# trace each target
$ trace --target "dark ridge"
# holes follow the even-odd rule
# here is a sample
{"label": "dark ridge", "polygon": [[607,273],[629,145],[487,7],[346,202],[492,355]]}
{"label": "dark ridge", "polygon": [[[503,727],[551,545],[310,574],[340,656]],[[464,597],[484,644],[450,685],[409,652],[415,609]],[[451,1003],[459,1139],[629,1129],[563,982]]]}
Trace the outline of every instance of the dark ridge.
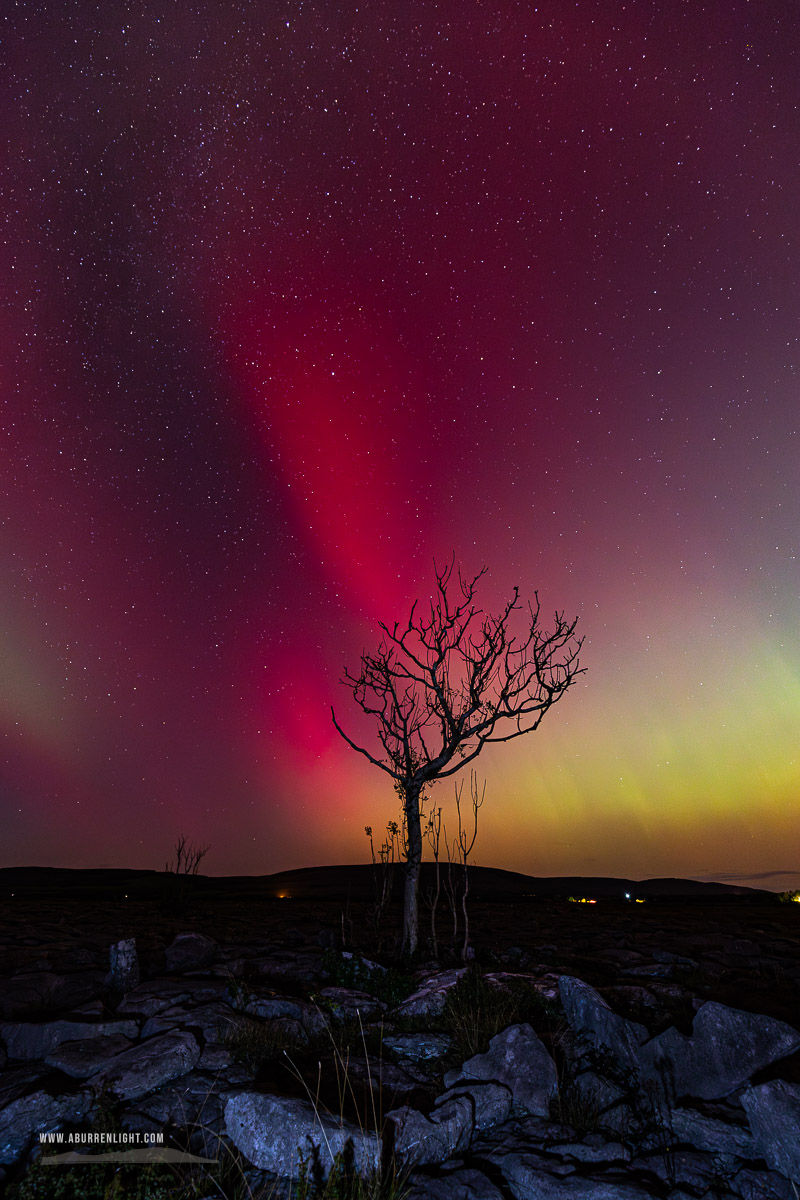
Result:
{"label": "dark ridge", "polygon": [[[509,902],[524,898],[624,898],[626,893],[635,898],[727,898],[774,899],[774,893],[744,886],[684,879],[652,879],[640,881],[607,877],[533,877],[499,868],[470,866],[470,895],[475,899],[491,902]],[[190,877],[192,890],[201,895],[267,899],[287,895],[300,899],[372,900],[377,869],[367,863],[295,869],[262,876],[213,877],[201,875]],[[78,869],[51,867],[0,867],[0,895],[94,897],[127,895],[131,899],[149,899],[163,890],[164,871],[104,868]],[[424,863],[421,883],[424,888],[433,882],[434,864]],[[395,892],[400,893],[402,866],[393,866]]]}

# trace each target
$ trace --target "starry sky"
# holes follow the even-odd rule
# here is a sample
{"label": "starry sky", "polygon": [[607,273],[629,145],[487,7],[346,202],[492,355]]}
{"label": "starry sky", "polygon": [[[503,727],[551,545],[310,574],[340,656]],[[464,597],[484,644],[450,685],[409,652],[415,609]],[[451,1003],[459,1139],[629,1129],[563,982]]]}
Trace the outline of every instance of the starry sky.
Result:
{"label": "starry sky", "polygon": [[[0,809],[2,865],[163,867],[179,834],[209,845],[209,874],[255,873],[367,859],[366,823],[378,830],[397,813],[390,781],[342,743],[329,717],[368,739],[340,675],[433,585],[433,563],[455,557],[469,575],[487,566],[480,599],[496,608],[514,587],[579,620],[586,672],[533,736],[487,750],[475,764],[486,787],[475,861],[541,875],[695,876],[778,888],[800,884],[800,629],[798,625],[798,184],[800,29],[790,0],[541,0],[402,0],[161,3],[16,0],[1,17],[2,253],[0,528]],[[449,818],[453,780],[433,792]]]}

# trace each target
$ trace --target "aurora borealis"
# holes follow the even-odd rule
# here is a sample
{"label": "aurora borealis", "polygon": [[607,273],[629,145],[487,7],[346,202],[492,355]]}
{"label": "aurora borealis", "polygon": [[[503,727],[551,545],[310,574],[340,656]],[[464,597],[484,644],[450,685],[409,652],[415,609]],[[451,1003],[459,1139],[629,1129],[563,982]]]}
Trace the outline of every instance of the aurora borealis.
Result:
{"label": "aurora borealis", "polygon": [[3,17],[2,461],[0,666],[2,865],[162,867],[179,833],[209,844],[208,872],[259,874],[306,865],[366,860],[365,823],[379,829],[396,813],[391,786],[337,738],[329,713],[362,732],[339,675],[433,584],[433,564],[455,554],[468,573],[489,567],[482,598],[497,605],[514,587],[578,618],[587,672],[533,736],[487,751],[476,764],[487,785],[475,861],[535,874],[714,877],[776,888],[800,885],[800,735],[798,281],[799,23],[789,2],[456,2],[95,4],[20,1]]}

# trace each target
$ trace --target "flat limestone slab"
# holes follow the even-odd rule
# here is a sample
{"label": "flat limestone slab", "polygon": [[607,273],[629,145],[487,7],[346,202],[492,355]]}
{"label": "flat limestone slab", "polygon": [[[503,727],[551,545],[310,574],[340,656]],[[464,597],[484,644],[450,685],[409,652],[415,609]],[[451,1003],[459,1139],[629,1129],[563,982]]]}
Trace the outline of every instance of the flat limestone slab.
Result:
{"label": "flat limestone slab", "polygon": [[194,1067],[200,1056],[200,1047],[191,1033],[183,1031],[168,1033],[148,1040],[119,1055],[104,1069],[91,1077],[91,1086],[98,1091],[107,1086],[121,1099],[128,1100],[138,1099]]}
{"label": "flat limestone slab", "polygon": [[86,1078],[109,1066],[113,1059],[131,1048],[135,1043],[120,1033],[64,1043],[46,1057],[45,1062],[49,1065],[57,1068],[73,1078]]}
{"label": "flat limestone slab", "polygon": [[5,1023],[0,1026],[0,1037],[5,1043],[9,1058],[27,1061],[44,1059],[63,1043],[87,1039],[118,1035],[133,1039],[139,1036],[138,1022],[129,1019],[103,1022],[90,1022],[61,1019],[55,1021],[39,1023]]}

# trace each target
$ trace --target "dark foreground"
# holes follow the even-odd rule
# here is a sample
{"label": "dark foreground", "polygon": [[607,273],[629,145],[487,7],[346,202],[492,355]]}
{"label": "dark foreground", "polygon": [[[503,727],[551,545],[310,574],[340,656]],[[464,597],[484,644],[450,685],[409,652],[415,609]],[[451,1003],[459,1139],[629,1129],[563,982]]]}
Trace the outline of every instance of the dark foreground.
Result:
{"label": "dark foreground", "polygon": [[[706,997],[787,1020],[796,1020],[800,985],[800,904],[781,904],[773,893],[684,880],[538,879],[480,866],[472,870],[469,902],[470,940],[479,961],[489,967],[551,964],[554,972],[575,974],[597,987],[627,986],[658,977],[658,964],[647,966],[653,955],[676,955],[696,962],[691,981]],[[105,968],[110,943],[134,936],[145,977],[163,967],[163,951],[177,933],[192,929],[222,943],[283,940],[348,949],[390,958],[398,943],[401,920],[399,875],[395,882],[393,900],[377,929],[374,918],[375,881],[370,866],[297,870],[270,876],[221,879],[200,877],[181,880],[155,872],[0,869],[0,978],[46,963],[51,971],[75,970],[76,958]],[[456,962],[451,917],[443,894],[438,907],[437,929],[439,960]],[[420,940],[430,958],[430,911],[422,902]],[[664,961],[660,976],[667,981],[676,971]],[[422,880],[423,895],[434,881],[429,870]]]}
{"label": "dark foreground", "polygon": [[[800,904],[782,904],[770,893],[683,881],[543,880],[477,867],[470,876],[470,970],[465,975],[445,896],[439,903],[435,954],[429,910],[422,904],[421,962],[399,962],[400,892],[377,920],[374,873],[369,867],[347,867],[247,879],[184,878],[153,872],[0,870],[0,1180],[17,1200],[59,1195],[101,1200],[112,1181],[120,1200],[213,1195],[355,1200],[358,1191],[297,1189],[298,1139],[319,1145],[319,1111],[338,1114],[323,1141],[347,1136],[363,1163],[412,1163],[410,1200],[688,1200],[794,1200],[800,1156]],[[144,1139],[163,1133],[168,1147],[204,1160],[179,1166],[117,1167],[45,1165],[38,1159],[40,1131],[95,1131],[105,1127]],[[135,979],[109,974],[110,949],[135,940]],[[428,894],[434,877],[426,871],[422,891]]]}

